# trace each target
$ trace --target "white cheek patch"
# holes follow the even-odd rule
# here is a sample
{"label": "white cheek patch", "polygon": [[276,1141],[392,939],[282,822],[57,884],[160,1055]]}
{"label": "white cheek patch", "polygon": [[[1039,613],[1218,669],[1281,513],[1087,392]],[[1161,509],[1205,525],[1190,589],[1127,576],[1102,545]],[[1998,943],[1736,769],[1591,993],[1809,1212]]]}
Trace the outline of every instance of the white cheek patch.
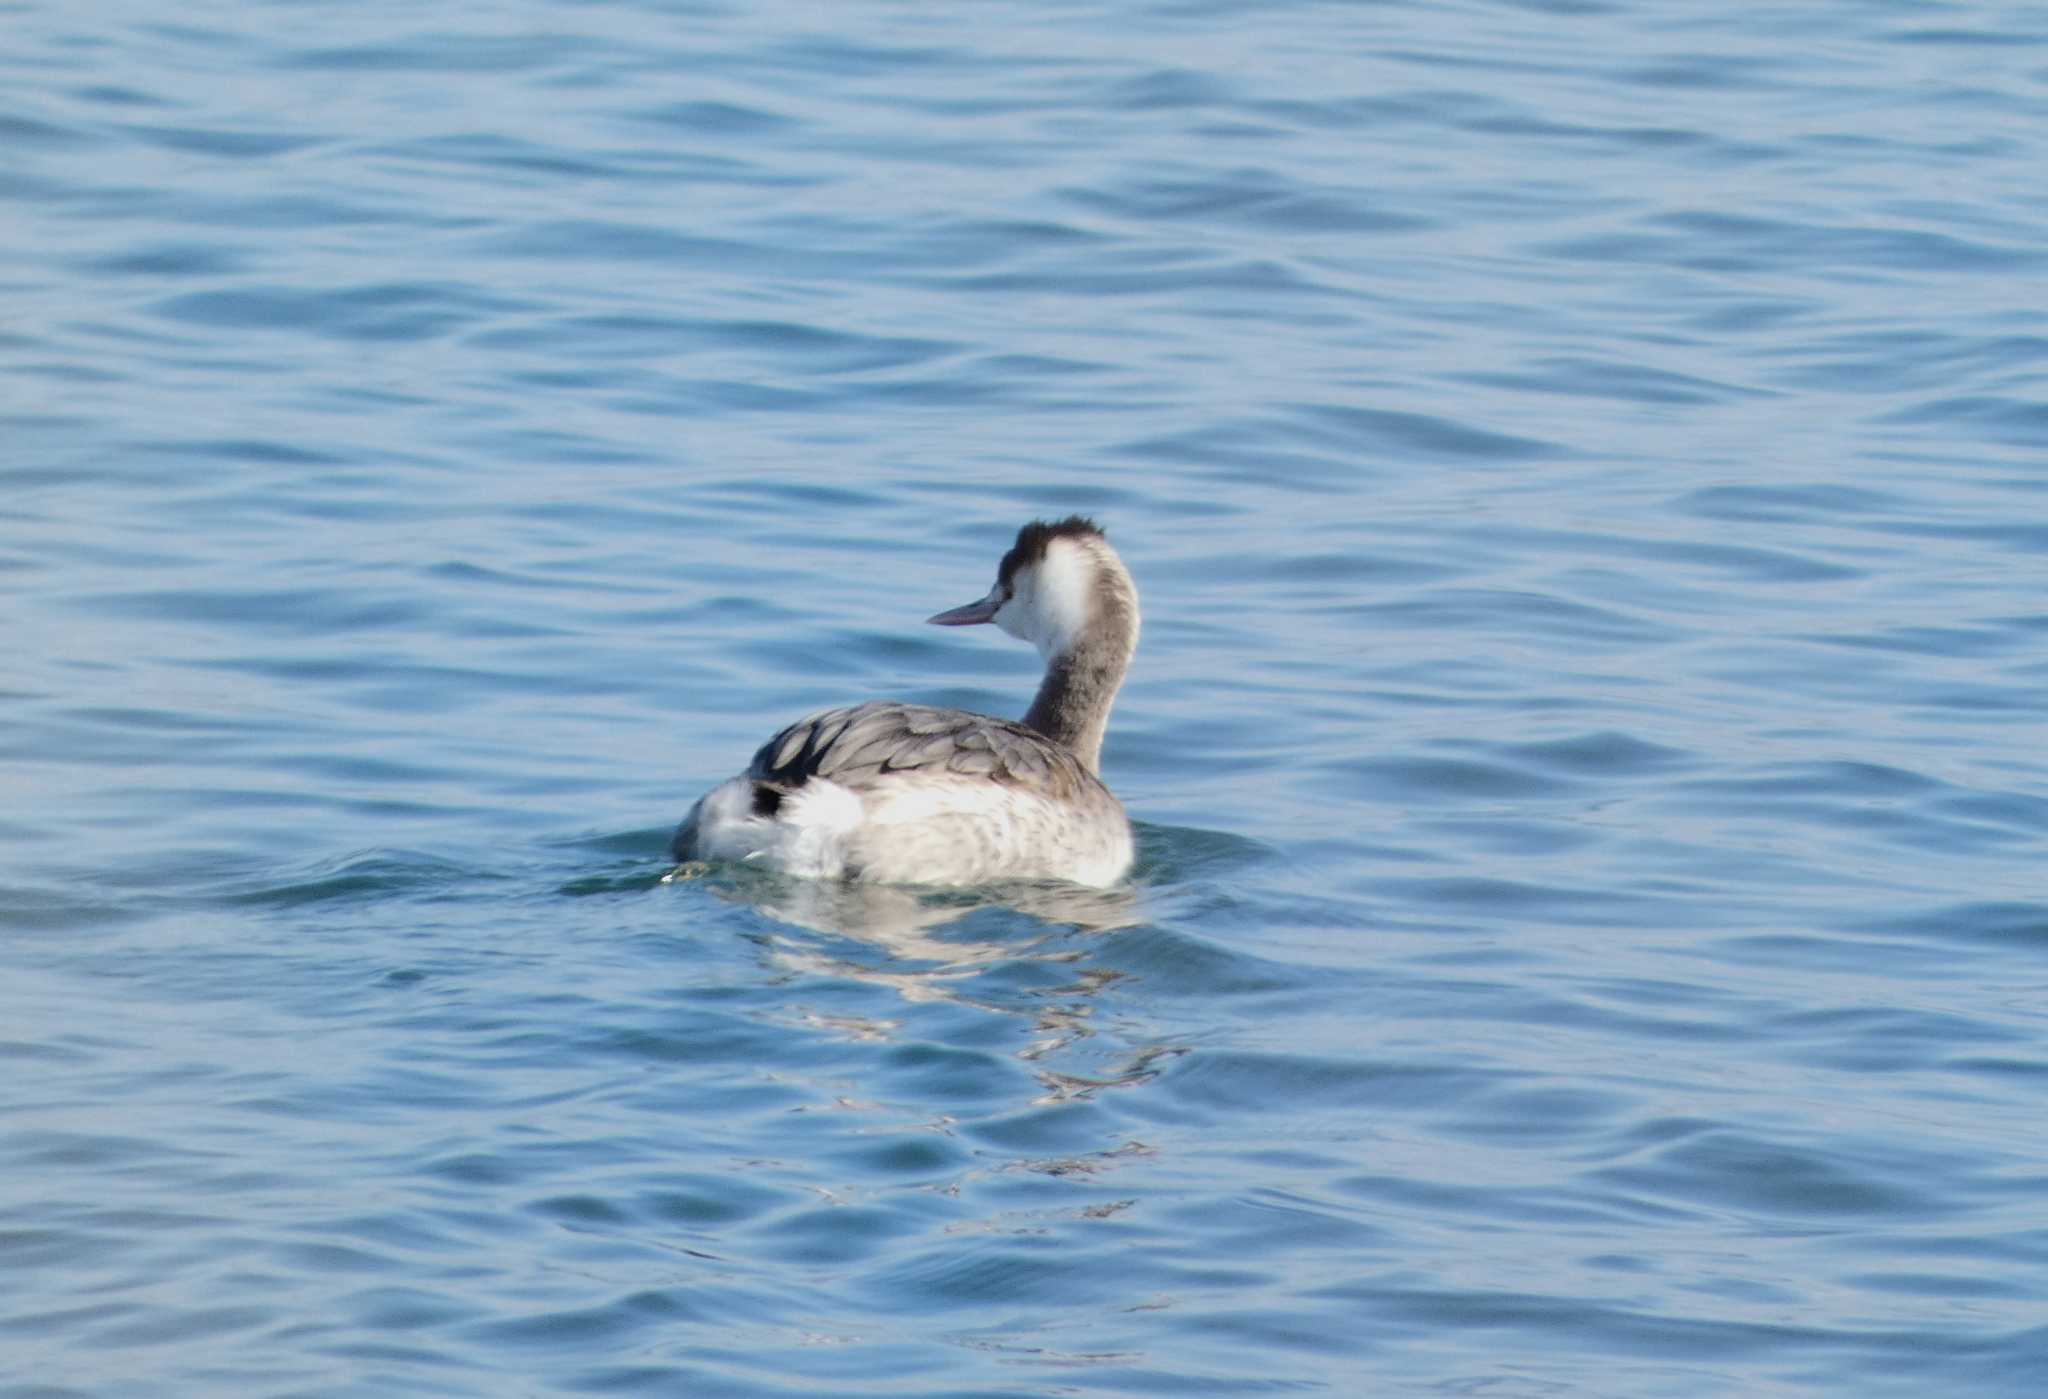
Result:
{"label": "white cheek patch", "polygon": [[1031,608],[1028,595],[1014,592],[1012,596],[999,607],[993,617],[994,623],[1007,634],[1020,639],[1031,640]]}
{"label": "white cheek patch", "polygon": [[1047,658],[1068,651],[1080,636],[1089,616],[1090,592],[1095,578],[1091,560],[1081,547],[1066,540],[1054,540],[1041,565],[1033,572],[1032,611],[1036,614],[1037,632],[1031,638]]}

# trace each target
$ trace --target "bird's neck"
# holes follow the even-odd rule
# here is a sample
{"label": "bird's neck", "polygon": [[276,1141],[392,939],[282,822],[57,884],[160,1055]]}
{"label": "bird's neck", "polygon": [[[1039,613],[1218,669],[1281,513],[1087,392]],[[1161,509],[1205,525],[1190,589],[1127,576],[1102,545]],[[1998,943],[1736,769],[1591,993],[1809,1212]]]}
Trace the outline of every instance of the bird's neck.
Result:
{"label": "bird's neck", "polygon": [[1109,716],[1136,647],[1138,623],[1134,608],[1119,599],[1102,599],[1090,624],[1067,648],[1050,655],[1045,676],[1023,724],[1071,750],[1091,774],[1099,771],[1100,754]]}

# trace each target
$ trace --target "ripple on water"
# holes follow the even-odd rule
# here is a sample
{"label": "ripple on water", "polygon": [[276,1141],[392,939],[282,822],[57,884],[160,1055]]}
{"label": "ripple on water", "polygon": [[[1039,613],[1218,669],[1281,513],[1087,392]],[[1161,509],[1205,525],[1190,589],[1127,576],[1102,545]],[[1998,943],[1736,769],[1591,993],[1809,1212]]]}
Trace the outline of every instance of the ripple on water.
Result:
{"label": "ripple on water", "polygon": [[[56,1393],[502,1394],[1476,1393],[2030,1395],[2041,1375],[2042,840],[2041,318],[2024,293],[2043,262],[2038,16],[1996,3],[1957,20],[1838,6],[1667,19],[1654,7],[1174,6],[1160,14],[979,8],[971,31],[932,11],[695,6],[680,27],[641,4],[443,7],[422,28],[225,1],[192,22],[110,26],[89,7],[14,7],[5,54],[7,350],[27,391],[7,417],[0,909],[7,1131],[0,1134],[0,1324],[14,1368]],[[1036,676],[1026,652],[921,626],[987,571],[1024,515],[1100,512],[1146,587],[1147,635],[1107,752],[1141,844],[1131,890],[854,891],[717,871],[668,880],[667,834],[690,800],[795,713],[882,693],[1015,713]]]}

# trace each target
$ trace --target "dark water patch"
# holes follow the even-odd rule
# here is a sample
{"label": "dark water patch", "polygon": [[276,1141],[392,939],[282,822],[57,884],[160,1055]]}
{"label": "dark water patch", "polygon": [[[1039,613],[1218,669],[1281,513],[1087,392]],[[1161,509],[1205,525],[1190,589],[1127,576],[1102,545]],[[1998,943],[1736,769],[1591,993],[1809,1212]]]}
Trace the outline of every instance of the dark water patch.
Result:
{"label": "dark water patch", "polygon": [[[620,221],[583,218],[535,222],[511,231],[478,235],[473,246],[478,256],[530,260],[548,264],[575,262],[674,265],[712,269],[765,271],[774,266],[788,272],[828,273],[834,269],[851,274],[862,263],[858,253],[787,247],[761,247],[746,241],[678,233],[665,228]],[[866,264],[864,271],[876,271],[876,262],[886,267],[892,259],[882,258]]]}
{"label": "dark water patch", "polygon": [[1530,370],[1471,374],[1460,377],[1478,385],[1526,392],[1616,399],[1621,401],[1668,406],[1688,406],[1724,402],[1739,397],[1765,397],[1771,391],[1715,382],[1638,365],[1586,359],[1560,358],[1542,362]]}
{"label": "dark water patch", "polygon": [[1600,606],[1546,592],[1468,587],[1441,586],[1391,601],[1358,604],[1351,609],[1357,616],[1392,630],[1413,629],[1427,631],[1512,634],[1517,637],[1545,634],[1579,644],[1595,643],[1632,648],[1666,643],[1680,635],[1671,625],[1620,609]]}
{"label": "dark water patch", "polygon": [[1265,97],[1241,103],[1242,107],[1291,128],[1346,130],[1391,126],[1430,126],[1463,112],[1499,111],[1498,102],[1476,93],[1453,89],[1436,89],[1316,98],[1287,98]]}
{"label": "dark water patch", "polygon": [[936,46],[865,40],[838,35],[811,34],[777,40],[763,57],[786,80],[794,73],[812,72],[834,78],[904,76],[933,70],[961,74],[1002,66],[989,57],[979,57],[969,50]]}
{"label": "dark water patch", "polygon": [[921,225],[919,237],[936,262],[959,263],[974,261],[1004,263],[1018,260],[1027,249],[1046,255],[1078,255],[1093,250],[1116,248],[1119,240],[1104,231],[1073,222],[1040,215],[1034,216],[992,216],[939,218]]}
{"label": "dark water patch", "polygon": [[475,1319],[483,1309],[456,1300],[443,1291],[397,1284],[365,1287],[348,1295],[343,1304],[352,1317],[367,1329],[381,1333],[401,1333],[438,1329]]}
{"label": "dark water patch", "polygon": [[16,113],[0,115],[0,140],[17,146],[69,149],[101,143],[103,138],[73,127],[40,120]]}
{"label": "dark water patch", "polygon": [[1162,67],[1138,74],[1116,79],[1104,85],[1098,99],[1108,106],[1139,111],[1174,110],[1231,104],[1236,96],[1236,86],[1219,75],[1182,67]]}
{"label": "dark water patch", "polygon": [[290,725],[227,714],[200,714],[187,711],[91,704],[61,713],[44,737],[46,743],[54,731],[91,739],[94,764],[129,768],[164,762],[174,752],[185,763],[210,757],[224,760],[247,749],[251,741],[288,732]]}
{"label": "dark water patch", "polygon": [[1260,954],[1257,950],[1216,945],[1167,928],[1139,926],[1110,933],[1107,945],[1092,955],[1093,964],[1111,966],[1121,975],[1140,979],[1145,995],[1183,995],[1210,1001],[1235,996],[1299,990],[1309,983],[1326,984],[1330,972],[1291,966]]}
{"label": "dark water patch", "polygon": [[235,159],[264,158],[289,154],[326,141],[328,137],[278,131],[198,127],[179,125],[129,123],[122,128],[128,136],[143,144],[181,152]]}
{"label": "dark water patch", "polygon": [[[767,479],[755,478],[723,480],[705,487],[701,493],[706,499],[745,502],[762,508],[791,505],[836,513],[879,510],[888,504],[888,494],[879,488],[826,479]],[[812,536],[806,543],[816,543],[821,536]]]}
{"label": "dark water patch", "polygon": [[323,587],[277,589],[262,587],[184,587],[135,592],[115,592],[73,600],[79,611],[106,616],[224,626],[303,635],[322,635],[398,631],[419,620],[418,599],[384,589],[383,597]]}
{"label": "dark water patch", "polygon": [[1179,470],[1197,466],[1213,479],[1259,482],[1271,489],[1331,495],[1349,492],[1369,465],[1345,461],[1322,450],[1305,451],[1275,439],[1263,427],[1221,426],[1189,434],[1177,434],[1123,444],[1115,449],[1117,454],[1146,462],[1170,464]]}
{"label": "dark water patch", "polygon": [[1568,926],[1611,928],[1654,927],[1691,921],[1702,916],[1678,900],[1640,896],[1609,889],[1577,888],[1490,877],[1388,878],[1378,881],[1381,887],[1438,912],[1483,917],[1486,921],[1526,919]]}
{"label": "dark water patch", "polygon": [[1033,1106],[1012,1112],[979,1116],[959,1127],[961,1134],[982,1148],[1013,1158],[1071,1158],[1085,1155],[1120,1137],[1113,1115],[1095,1099],[1047,1094],[1032,1099]]}
{"label": "dark water patch", "polygon": [[1897,275],[1921,272],[2012,273],[2036,265],[2041,255],[2029,250],[1920,229],[1857,227],[1812,222],[1801,223],[1706,211],[1685,211],[1658,215],[1644,221],[1649,231],[1598,235],[1545,243],[1531,251],[1563,260],[1665,265],[1703,272],[1756,275],[1796,267],[1822,281],[1882,274]]}
{"label": "dark water patch", "polygon": [[1869,1273],[1844,1277],[1848,1285],[1880,1292],[1891,1292],[1919,1298],[1955,1300],[2011,1298],[2016,1300],[2032,1296],[2029,1290],[1992,1278],[1925,1273]]}
{"label": "dark water patch", "polygon": [[1713,1130],[1654,1151],[1636,1164],[1603,1168],[1594,1174],[1610,1183],[1676,1202],[1730,1209],[1762,1217],[1817,1222],[1856,1218],[1888,1222],[1941,1219],[1959,1208],[1939,1183],[1955,1161],[1934,1151],[1910,1149],[1897,1141],[1851,1148],[1847,1143],[1796,1144],[1732,1130]]}
{"label": "dark water patch", "polygon": [[[208,1160],[212,1153],[139,1136],[97,1131],[37,1129],[15,1133],[0,1150],[14,1165],[59,1172],[108,1167],[151,1169],[174,1175],[181,1173],[181,1167]],[[98,1220],[106,1225],[174,1229],[200,1228],[214,1221],[212,1216],[184,1210],[165,1209],[107,1215]]]}
{"label": "dark water patch", "polygon": [[1765,933],[1723,937],[1701,955],[1739,965],[1829,974],[1858,958],[1875,959],[1903,974],[1922,979],[1949,979],[1964,975],[1955,965],[1952,954],[1933,947],[1918,948],[1893,940],[1826,933]]}
{"label": "dark water patch", "polygon": [[1389,453],[1409,460],[1418,455],[1449,460],[1471,459],[1494,461],[1510,461],[1555,455],[1559,450],[1554,444],[1493,432],[1423,414],[1401,411],[1322,404],[1302,405],[1296,410],[1310,430],[1331,445]]}
{"label": "dark water patch", "polygon": [[1978,793],[1944,796],[1936,805],[1936,811],[1940,816],[2010,828],[2017,832],[2036,837],[2048,835],[2048,796],[2036,796],[2025,793]]}
{"label": "dark water patch", "polygon": [[1397,1245],[1393,1230],[1359,1218],[1354,1205],[1268,1186],[1231,1199],[1203,1199],[1171,1212],[1178,1223],[1216,1239],[1219,1244],[1249,1261],[1284,1253],[1302,1258],[1332,1252],[1355,1258],[1356,1252],[1379,1253]]}
{"label": "dark water patch", "polygon": [[1922,774],[1881,764],[1850,761],[1781,764],[1776,770],[1743,779],[1687,779],[1680,787],[1686,792],[1762,798],[1783,797],[1805,798],[1817,796],[1853,800],[1891,800],[1916,798],[1939,789],[1941,783]]}
{"label": "dark water patch", "polygon": [[886,1055],[883,1066],[898,1091],[911,1097],[941,1103],[1002,1102],[1017,1069],[1004,1055],[931,1044],[901,1046]]}
{"label": "dark water patch", "polygon": [[1272,858],[1273,847],[1234,831],[1189,826],[1176,826],[1133,820],[1138,856],[1132,879],[1141,886],[1173,886],[1199,878],[1216,878]]}
{"label": "dark water patch", "polygon": [[924,1306],[951,1311],[990,1305],[1111,1303],[1119,1290],[1107,1282],[1099,1264],[1108,1246],[1049,1248],[1043,1240],[1019,1239],[987,1239],[968,1249],[940,1249],[886,1270],[871,1283],[882,1291],[912,1298]]}
{"label": "dark water patch", "polygon": [[919,1221],[903,1212],[877,1206],[838,1202],[822,1207],[815,1205],[785,1215],[749,1230],[750,1245],[771,1260],[813,1268],[832,1268],[871,1264],[884,1247],[918,1231]]}
{"label": "dark water patch", "polygon": [[[68,935],[98,934],[148,920],[156,910],[145,902],[139,902],[129,893],[108,887],[90,852],[79,867],[61,874],[46,873],[43,878],[0,884],[0,926],[15,934]],[[61,838],[44,831],[40,840],[53,842]],[[80,849],[96,853],[95,846],[80,840]]]}
{"label": "dark water patch", "polygon": [[1207,1111],[1264,1112],[1288,1103],[1290,1111],[1372,1108],[1381,1111],[1429,1111],[1517,1075],[1499,1070],[1456,1069],[1404,1063],[1233,1050],[1196,1050],[1180,1061],[1163,1082],[1176,1103]]}
{"label": "dark water patch", "polygon": [[1037,270],[1011,270],[953,276],[916,275],[917,284],[988,295],[1047,295],[1071,298],[1157,299],[1205,291],[1212,296],[1188,314],[1217,321],[1319,319],[1321,313],[1306,308],[1324,304],[1334,291],[1298,266],[1264,257],[1170,249],[1115,259],[1096,257],[1086,265]]}
{"label": "dark water patch", "polygon": [[791,115],[756,106],[723,101],[687,101],[666,104],[633,114],[639,119],[695,134],[706,133],[724,136],[757,136],[770,133],[781,134],[803,123]]}
{"label": "dark water patch", "polygon": [[85,270],[109,277],[230,277],[250,269],[248,254],[234,248],[172,240],[107,256],[95,256],[81,260]]}
{"label": "dark water patch", "polygon": [[1474,759],[1426,758],[1373,758],[1335,764],[1334,773],[1342,777],[1346,793],[1379,801],[1416,800],[1432,802],[1452,802],[1556,799],[1573,790],[1573,783],[1537,773],[1515,764]]}
{"label": "dark water patch", "polygon": [[522,302],[446,285],[386,284],[321,291],[255,287],[188,293],[155,303],[157,315],[175,322],[218,329],[310,332],[344,339],[368,341],[413,341],[442,337],[478,320],[503,315],[522,308]]}
{"label": "dark water patch", "polygon": [[1752,53],[1739,57],[1700,53],[1690,53],[1663,58],[1616,74],[1621,80],[1654,89],[1683,88],[1741,92],[1780,90],[1789,86],[1798,65],[1790,60],[1775,60]]}
{"label": "dark water patch", "polygon": [[[1886,413],[1879,421],[1900,426],[1917,427],[1930,426],[1961,432],[1976,439],[2036,449],[2048,443],[2048,406],[2035,399],[1993,394],[1970,394],[1943,397]],[[2036,551],[2048,546],[2039,542],[2044,530],[2032,530]]]}
{"label": "dark water patch", "polygon": [[[629,1200],[611,1204],[629,1220],[657,1227],[709,1228],[736,1225],[765,1219],[776,1212],[807,1202],[803,1192],[758,1181],[742,1175],[718,1175],[665,1172],[658,1185],[647,1186]],[[555,1206],[545,1200],[535,1207],[553,1213]]]}
{"label": "dark water patch", "polygon": [[1681,513],[1708,518],[1750,522],[1794,524],[1821,524],[1855,516],[1907,514],[1911,503],[1903,496],[1862,487],[1817,482],[1797,485],[1731,485],[1699,488],[1674,501],[1674,508]]}
{"label": "dark water patch", "polygon": [[930,1131],[901,1135],[892,1140],[869,1141],[832,1151],[824,1158],[833,1168],[857,1174],[872,1182],[894,1179],[909,1182],[931,1181],[969,1166],[976,1158],[964,1148]]}
{"label": "dark water patch", "polygon": [[280,878],[280,871],[241,878],[209,895],[227,905],[287,909],[320,904],[385,904],[394,899],[461,900],[504,876],[419,852],[378,850],[318,862],[311,868]]}
{"label": "dark water patch", "polygon": [[1767,1029],[1780,1054],[1825,1067],[1855,1073],[1912,1072],[1943,1061],[1949,1052],[1976,1045],[2009,1043],[2025,1038],[2016,1031],[1971,1017],[1918,1010],[1861,1008],[1799,1013],[1778,1017]]}
{"label": "dark water patch", "polygon": [[1789,584],[1846,581],[1868,577],[1870,570],[1815,556],[1779,549],[1673,540],[1641,540],[1623,546],[1623,551],[1644,557],[1757,581]]}
{"label": "dark water patch", "polygon": [[[1693,993],[1673,997],[1645,998],[1633,986],[1615,985],[1611,979],[1589,979],[1566,995],[1499,987],[1487,1008],[1464,1012],[1469,1017],[1527,1026],[1532,1032],[1576,1030],[1602,1036],[1622,1034],[1645,1043],[1733,1044],[1743,1042],[1746,1033],[1733,1025],[1750,1006],[1731,1006],[1709,995]],[[1604,1099],[1612,1092],[1603,1084],[1597,1094]]]}
{"label": "dark water patch", "polygon": [[1071,187],[1063,196],[1085,210],[1126,219],[1195,223],[1285,230],[1297,233],[1338,233],[1352,235],[1410,232],[1435,226],[1434,221],[1386,206],[1385,198],[1354,189],[1311,185],[1297,179],[1283,179],[1270,170],[1252,169],[1190,172],[1178,179],[1158,174],[1123,179],[1108,187]]}
{"label": "dark water patch", "polygon": [[1570,147],[1608,147],[1619,153],[1683,160],[1714,168],[1738,167],[1783,161],[1787,153],[1785,146],[1773,142],[1731,140],[1717,133],[1668,126],[1594,123],[1561,123],[1542,116],[1521,114],[1472,123],[1472,130]]}
{"label": "dark water patch", "polygon": [[96,83],[67,89],[67,95],[80,101],[106,106],[125,108],[161,107],[170,105],[165,97],[132,85],[109,83]]}
{"label": "dark water patch", "polygon": [[483,1344],[557,1354],[564,1349],[628,1343],[629,1338],[649,1330],[710,1321],[717,1314],[680,1288],[637,1291],[600,1306],[545,1311],[517,1318],[471,1324],[471,1338]]}
{"label": "dark water patch", "polygon": [[1879,33],[1876,37],[1882,42],[1906,45],[1950,45],[1992,47],[2013,46],[2039,48],[2044,44],[2044,37],[2038,32],[2025,26],[2001,27],[1965,27],[1915,24],[1908,27],[1893,27]]}
{"label": "dark water patch", "polygon": [[1943,1067],[1957,1073],[1973,1076],[1981,1075],[1994,1079],[2008,1079],[2027,1085],[2029,1090],[2048,1085],[2048,1059],[2038,1060],[1991,1056],[1957,1056],[1944,1061]]}
{"label": "dark water patch", "polygon": [[1460,575],[1458,569],[1421,559],[1389,557],[1378,553],[1328,553],[1306,552],[1260,561],[1258,565],[1272,581],[1328,585],[1302,591],[1311,598],[1352,597],[1361,588],[1388,589],[1440,582]]}
{"label": "dark water patch", "polygon": [[1551,1085],[1534,1087],[1504,1087],[1477,1094],[1460,1102],[1458,1114],[1443,1126],[1447,1132],[1476,1140],[1525,1145],[1547,1142],[1567,1145],[1601,1129],[1628,1110],[1638,1107],[1638,1100],[1630,1095]]}
{"label": "dark water patch", "polygon": [[536,29],[517,34],[412,34],[386,42],[307,47],[272,54],[267,62],[276,68],[348,72],[415,72],[457,75],[476,73],[511,73],[561,67],[573,61],[586,61],[603,55],[603,48],[582,35]]}
{"label": "dark water patch", "polygon": [[556,843],[555,848],[567,852],[589,852],[572,856],[580,862],[601,864],[601,868],[584,870],[557,887],[556,893],[569,898],[643,895],[658,890],[675,867],[667,855],[669,844],[688,804],[678,801],[676,821],[631,831],[591,836]]}
{"label": "dark water patch", "polygon": [[[1441,1334],[1510,1332],[1530,1339],[1538,1352],[1596,1345],[1604,1356],[1652,1358],[1668,1365],[1785,1357],[1810,1352],[1820,1356],[1847,1343],[1847,1338],[1813,1326],[1671,1315],[1580,1300],[1553,1300],[1541,1294],[1502,1289],[1411,1290],[1370,1282],[1321,1288],[1316,1295],[1365,1306],[1388,1322]],[[1908,1338],[1900,1338],[1898,1350],[1908,1349]]]}
{"label": "dark water patch", "polygon": [[1853,635],[1810,635],[1797,638],[1817,645],[1900,652],[1941,657],[1977,657],[2007,654],[2030,642],[2031,638],[2010,636],[2003,628],[1992,626],[1939,626],[1917,625],[1895,627]]}
{"label": "dark water patch", "polygon": [[978,362],[977,371],[983,375],[1029,379],[1064,380],[1100,375],[1113,371],[1113,366],[1096,361],[1041,355],[999,354],[985,357]]}
{"label": "dark water patch", "polygon": [[1599,1199],[1547,1189],[1494,1185],[1482,1186],[1388,1174],[1356,1174],[1334,1182],[1334,1189],[1368,1203],[1376,1211],[1395,1217],[1419,1217],[1512,1228],[1541,1224],[1552,1228],[1583,1229],[1624,1220],[1667,1220],[1674,1212],[1636,1203]]}
{"label": "dark water patch", "polygon": [[[728,1015],[718,1016],[701,1011],[689,1018],[688,1029],[659,1029],[651,1026],[596,1029],[584,1036],[580,1051],[604,1058],[649,1065],[679,1065],[710,1063],[750,1062],[761,1049],[765,1037],[763,1029],[751,1020]],[[783,1096],[764,1090],[763,1101]]]}
{"label": "dark water patch", "polygon": [[[1602,833],[1556,820],[1540,819],[1518,820],[1490,812],[1477,817],[1425,817],[1418,814],[1409,816],[1406,822],[1422,840],[1438,835],[1475,854],[1526,858],[1557,857],[1598,844],[1605,838]],[[1419,851],[1407,854],[1409,860],[1425,858]],[[1361,884],[1370,886],[1370,876]]]}
{"label": "dark water patch", "polygon": [[225,1335],[274,1326],[280,1317],[274,1306],[165,1308],[161,1314],[123,1324],[96,1328],[95,1340],[98,1345],[116,1348],[149,1347],[203,1340],[216,1340]]}
{"label": "dark water patch", "polygon": [[[2048,548],[2048,528],[2029,520],[2021,521],[1981,522],[1967,525],[1908,519],[1887,522],[1882,528],[1887,533],[1916,538],[1964,540],[2027,553],[2038,553]],[[2023,488],[2032,490],[2031,483]]]}
{"label": "dark water patch", "polygon": [[[138,439],[132,446],[151,455],[207,461],[233,461],[258,465],[295,468],[340,467],[348,465],[350,460],[345,454],[301,441],[237,437],[213,438],[159,438]],[[377,478],[370,476],[343,478],[336,483],[356,485],[366,489],[374,487]]]}
{"label": "dark water patch", "polygon": [[573,155],[560,148],[486,132],[468,132],[392,143],[368,148],[363,154],[396,161],[416,162],[465,171],[504,171],[553,179],[620,178],[625,172],[615,163],[586,153]]}
{"label": "dark water patch", "polygon": [[1689,779],[1679,785],[1697,810],[1827,828],[1891,843],[1959,853],[1990,850],[2039,838],[2044,812],[2043,799],[2024,794],[1973,793],[1915,773],[1873,765],[1846,763],[1789,765],[1785,772],[1747,778]]}
{"label": "dark water patch", "polygon": [[858,335],[792,322],[698,320],[638,315],[610,315],[481,332],[473,339],[478,345],[550,356],[565,354],[636,360],[649,354],[706,353],[742,353],[799,366],[807,372],[829,374],[866,373],[927,362],[953,353],[959,347],[938,341]]}
{"label": "dark water patch", "polygon": [[1495,751],[1513,755],[1518,761],[1561,774],[1585,779],[1660,778],[1682,769],[1699,767],[1701,756],[1611,730],[1590,732],[1564,738],[1512,745]]}
{"label": "dark water patch", "polygon": [[1830,338],[1815,346],[1804,346],[1798,359],[1777,369],[1773,379],[1786,384],[1848,393],[1896,395],[1936,391],[1989,376],[2009,378],[2048,357],[2048,339],[2034,335],[1998,334],[1975,336],[1936,333],[1923,329],[1854,332]]}
{"label": "dark water patch", "polygon": [[[33,1063],[38,1061],[75,1065],[90,1062],[92,1056],[80,1048],[62,1044],[0,1041],[0,1060]],[[0,1242],[0,1252],[13,1247],[20,1241],[11,1238]]]}
{"label": "dark water patch", "polygon": [[1934,943],[1960,943],[2024,949],[2048,945],[2048,903],[2013,901],[1958,903],[1858,924],[1856,931]]}

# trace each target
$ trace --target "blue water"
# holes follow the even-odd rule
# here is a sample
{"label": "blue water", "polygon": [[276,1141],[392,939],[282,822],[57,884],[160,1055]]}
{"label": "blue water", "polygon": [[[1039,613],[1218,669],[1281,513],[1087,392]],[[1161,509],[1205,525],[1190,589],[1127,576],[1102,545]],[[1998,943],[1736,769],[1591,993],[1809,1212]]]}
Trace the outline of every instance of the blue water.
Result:
{"label": "blue water", "polygon": [[[2024,4],[587,4],[209,3],[0,6],[0,1206],[0,1394],[26,1395],[1417,1396],[2040,1395],[2048,1377],[2048,10]],[[666,835],[695,795],[805,709],[882,694],[1019,713],[1035,677],[1027,649],[919,619],[980,594],[1019,522],[1079,509],[1104,521],[1143,588],[1147,630],[1105,760],[1142,833],[1135,887],[1107,897],[934,898],[664,876]]]}

